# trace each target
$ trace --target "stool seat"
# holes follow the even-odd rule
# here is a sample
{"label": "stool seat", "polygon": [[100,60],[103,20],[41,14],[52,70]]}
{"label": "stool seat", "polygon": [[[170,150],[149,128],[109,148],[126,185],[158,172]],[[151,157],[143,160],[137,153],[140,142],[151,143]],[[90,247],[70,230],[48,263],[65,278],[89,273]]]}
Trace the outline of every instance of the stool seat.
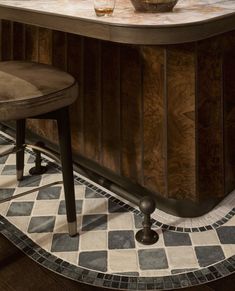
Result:
{"label": "stool seat", "polygon": [[77,97],[77,84],[74,78],[65,72],[48,65],[40,64],[32,62],[18,61],[6,61],[4,62],[0,62],[0,121],[7,120],[14,120],[27,118],[47,113],[69,105],[74,102]]}
{"label": "stool seat", "polygon": [[[24,151],[26,146],[25,141],[25,130],[26,120],[34,118],[39,119],[51,119],[57,121],[58,137],[64,189],[65,202],[68,227],[68,232],[71,237],[77,234],[77,223],[73,173],[72,154],[69,115],[69,105],[74,102],[77,97],[78,91],[78,87],[77,83],[73,77],[67,73],[48,65],[25,61],[8,61],[4,62],[0,62],[0,121],[16,120],[16,143],[13,149],[16,153],[16,172],[17,180],[20,181],[24,178]],[[42,173],[39,165],[41,158],[35,160],[35,170],[31,171],[30,174],[38,174]],[[27,195],[29,191],[19,194],[20,196]],[[38,187],[29,192],[38,191],[40,187]],[[6,199],[1,199],[0,203],[4,203]],[[37,147],[39,151],[43,151],[43,148]]]}

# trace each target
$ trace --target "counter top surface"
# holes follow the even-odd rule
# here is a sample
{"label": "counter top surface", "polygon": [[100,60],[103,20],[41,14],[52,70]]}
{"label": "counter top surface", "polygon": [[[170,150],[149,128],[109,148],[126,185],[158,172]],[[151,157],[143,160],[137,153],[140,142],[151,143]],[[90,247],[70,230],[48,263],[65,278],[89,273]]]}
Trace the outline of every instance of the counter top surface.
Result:
{"label": "counter top surface", "polygon": [[[153,40],[152,30],[161,34],[164,28],[166,34],[168,29],[176,28],[180,29],[194,26],[198,27],[196,36],[187,40],[202,39],[207,36],[202,29],[209,30],[211,35],[213,35],[233,29],[235,29],[235,0],[179,0],[173,11],[169,13],[137,13],[129,0],[117,0],[113,16],[109,17],[96,17],[93,7],[93,0],[0,0],[0,17],[12,20],[38,25],[65,30],[61,25],[53,23],[53,16],[68,21],[73,21],[74,28],[66,28],[67,31],[93,37],[95,35],[86,31],[90,30],[86,27],[83,32],[81,27],[76,29],[76,25],[89,22],[94,29],[101,27],[109,28],[105,35],[105,31],[101,37],[97,32],[97,38],[127,43],[142,43],[140,35],[134,40],[132,36],[128,42],[126,35],[122,40],[120,29],[124,27],[127,29],[136,29],[135,33],[139,33],[141,28],[145,44],[171,43],[171,40],[161,40],[161,35],[159,40]],[[42,15],[51,17],[51,25],[36,18]],[[30,20],[26,16],[29,12],[34,15],[34,21]],[[115,31],[111,28],[119,28],[118,34],[119,38],[115,39]],[[183,36],[179,36],[179,41],[174,40],[174,43],[186,41]],[[172,36],[176,31],[168,31]],[[151,34],[151,39],[147,40],[149,34]],[[212,22],[215,25],[211,31]],[[145,30],[151,28],[151,33]],[[188,37],[189,30],[184,35]],[[196,33],[193,28],[192,34]],[[219,25],[215,24],[219,21]],[[180,34],[184,33],[180,30]]]}

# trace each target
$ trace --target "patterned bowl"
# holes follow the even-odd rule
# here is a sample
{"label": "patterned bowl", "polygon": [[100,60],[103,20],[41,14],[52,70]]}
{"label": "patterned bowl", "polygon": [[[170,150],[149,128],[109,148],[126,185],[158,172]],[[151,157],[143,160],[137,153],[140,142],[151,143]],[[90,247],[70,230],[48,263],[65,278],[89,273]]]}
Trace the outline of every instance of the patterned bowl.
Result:
{"label": "patterned bowl", "polygon": [[173,7],[175,6],[178,1],[179,0],[131,0],[132,3],[136,11],[141,12],[150,12],[152,13],[157,12],[168,12],[172,11]]}

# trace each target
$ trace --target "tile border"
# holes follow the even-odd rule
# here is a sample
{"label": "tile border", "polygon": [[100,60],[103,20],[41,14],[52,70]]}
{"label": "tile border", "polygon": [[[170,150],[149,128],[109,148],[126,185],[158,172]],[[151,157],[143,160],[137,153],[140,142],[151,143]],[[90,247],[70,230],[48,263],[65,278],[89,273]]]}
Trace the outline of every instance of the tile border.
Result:
{"label": "tile border", "polygon": [[177,289],[194,286],[210,282],[227,276],[235,272],[235,255],[232,256],[224,260],[210,266],[204,268],[189,272],[156,277],[147,277],[127,276],[115,274],[107,274],[79,267],[69,263],[47,252],[34,242],[2,216],[0,216],[0,233],[6,237],[10,241],[18,248],[37,263],[46,268],[65,277],[81,283],[113,289],[126,290],[166,290]]}

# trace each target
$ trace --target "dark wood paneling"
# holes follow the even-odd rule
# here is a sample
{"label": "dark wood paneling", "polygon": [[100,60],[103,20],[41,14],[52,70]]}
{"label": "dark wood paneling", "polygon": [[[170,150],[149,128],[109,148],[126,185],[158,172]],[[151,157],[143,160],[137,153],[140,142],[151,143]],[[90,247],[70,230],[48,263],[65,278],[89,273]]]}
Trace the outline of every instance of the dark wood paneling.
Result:
{"label": "dark wood paneling", "polygon": [[224,38],[224,60],[223,64],[224,84],[224,136],[225,146],[224,150],[225,154],[225,192],[230,193],[235,187],[235,72],[235,32],[228,34]]}
{"label": "dark wood paneling", "polygon": [[142,123],[142,66],[141,59],[139,51],[137,47],[122,46],[120,51],[121,79],[121,143],[122,141],[121,174],[139,183],[143,183],[143,175],[142,152],[143,148],[142,144],[143,140]]}
{"label": "dark wood paneling", "polygon": [[34,61],[37,62],[38,60],[38,40],[39,42],[38,33],[38,28],[34,26],[26,25],[25,26],[25,56],[26,60]]}
{"label": "dark wood paneling", "polygon": [[144,163],[143,167],[144,173],[144,183],[145,187],[158,192],[165,196],[167,195],[166,178],[166,139],[165,132],[166,128],[165,119],[164,80],[164,48],[150,47],[143,47],[142,51],[143,61],[143,110],[144,114],[143,123],[144,134],[143,138],[144,144]]}
{"label": "dark wood paneling", "polygon": [[100,161],[101,155],[101,88],[100,84],[101,68],[100,41],[92,39],[84,38],[84,65],[83,70],[84,82],[84,91],[83,89],[84,97],[84,154],[89,158],[95,161]]}
{"label": "dark wood paneling", "polygon": [[67,53],[66,55],[67,49],[67,44],[66,39],[67,41],[67,37],[66,33],[58,31],[53,31],[52,34],[53,41],[52,54],[52,64],[57,67],[63,70],[66,70],[67,64]]}
{"label": "dark wood paneling", "polygon": [[168,47],[167,52],[167,66],[166,70],[167,74],[167,137],[168,185],[168,196],[180,199],[185,198],[190,198],[194,200],[196,195],[196,174],[195,172],[196,166],[195,132],[195,68],[194,45],[188,45]]}
{"label": "dark wood paneling", "polygon": [[202,200],[211,195],[215,197],[224,196],[224,174],[223,143],[223,120],[222,79],[222,38],[216,38],[214,40],[199,42],[197,52],[197,96],[198,100],[197,117],[198,128],[197,129],[198,175],[198,179],[197,183],[198,187],[198,195]]}
{"label": "dark wood paneling", "polygon": [[82,154],[84,153],[84,139],[83,132],[84,134],[83,123],[83,66],[83,38],[72,34],[67,34],[67,68],[68,72],[72,74],[78,81],[79,87],[79,91],[78,98],[74,104],[70,108],[71,125],[73,150]]}
{"label": "dark wood paneling", "polygon": [[1,41],[2,45],[1,58],[3,61],[10,60],[12,59],[12,22],[6,20],[2,20],[1,29]]}
{"label": "dark wood paneling", "polygon": [[13,59],[16,60],[23,60],[25,57],[25,41],[24,36],[25,38],[25,32],[24,28],[25,28],[24,24],[15,22],[13,24]]}
{"label": "dark wood paneling", "polygon": [[102,79],[101,83],[102,89],[102,164],[106,167],[118,173],[120,172],[120,53],[119,46],[109,43],[104,42],[102,45]]}

